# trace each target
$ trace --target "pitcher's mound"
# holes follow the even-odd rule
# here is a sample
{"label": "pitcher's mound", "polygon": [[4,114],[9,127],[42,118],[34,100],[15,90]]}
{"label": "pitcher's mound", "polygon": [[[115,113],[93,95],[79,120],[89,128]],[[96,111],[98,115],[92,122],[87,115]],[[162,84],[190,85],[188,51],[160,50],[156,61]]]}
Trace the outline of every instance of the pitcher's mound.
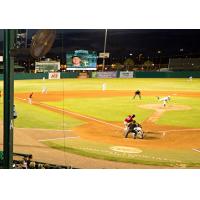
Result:
{"label": "pitcher's mound", "polygon": [[139,107],[147,109],[160,110],[164,111],[177,110],[190,110],[191,108],[190,106],[180,105],[167,104],[165,108],[163,105],[159,104],[146,104],[144,105],[140,105]]}

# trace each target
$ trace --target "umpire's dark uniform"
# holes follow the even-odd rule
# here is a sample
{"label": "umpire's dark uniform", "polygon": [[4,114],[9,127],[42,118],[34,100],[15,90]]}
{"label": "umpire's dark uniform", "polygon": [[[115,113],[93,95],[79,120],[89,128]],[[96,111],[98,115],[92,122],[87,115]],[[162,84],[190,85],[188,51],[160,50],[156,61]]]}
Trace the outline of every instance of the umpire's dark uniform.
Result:
{"label": "umpire's dark uniform", "polygon": [[141,98],[141,91],[140,90],[136,90],[134,94],[134,98],[133,96],[134,100],[136,96],[139,96],[140,100]]}

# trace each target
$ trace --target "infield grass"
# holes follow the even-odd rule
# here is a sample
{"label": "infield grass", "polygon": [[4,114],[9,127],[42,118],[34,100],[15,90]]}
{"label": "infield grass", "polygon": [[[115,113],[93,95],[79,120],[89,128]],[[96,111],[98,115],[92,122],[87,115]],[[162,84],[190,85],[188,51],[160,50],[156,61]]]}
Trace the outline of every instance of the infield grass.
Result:
{"label": "infield grass", "polygon": [[112,122],[123,122],[124,118],[129,114],[136,114],[136,117],[138,121],[142,121],[149,116],[155,111],[151,110],[147,110],[139,108],[138,105],[144,104],[150,100],[154,101],[153,100],[153,97],[148,97],[148,99],[140,100],[131,100],[131,97],[101,97],[99,98],[71,98],[65,99],[63,103],[63,101],[55,102],[45,102],[46,104],[60,108],[63,108],[63,105],[64,105],[64,109],[70,110],[85,115]]}
{"label": "infield grass", "polygon": [[191,107],[191,109],[189,110],[183,110],[171,111],[165,112],[165,114],[155,123],[162,125],[168,125],[185,127],[192,128],[200,128],[200,121],[199,123],[200,115],[200,102],[198,98],[194,98],[178,97],[174,97],[174,101],[172,98],[172,102],[168,103],[170,104],[179,105],[186,105]]}
{"label": "infield grass", "polygon": [[[136,121],[141,122],[148,118],[156,110],[150,109],[144,109],[139,107],[140,105],[151,104],[163,104],[160,102],[153,96],[144,96],[141,101],[140,99],[135,100],[131,100],[131,97],[112,97],[104,98],[106,97],[94,98],[70,98],[63,101],[55,102],[45,102],[49,105],[54,106],[59,108],[63,108],[63,104],[65,109],[103,120],[113,122],[123,122],[124,118],[129,114],[136,114]],[[199,117],[200,119],[200,103],[198,98],[180,97],[172,97],[171,101],[167,104],[176,105],[186,105],[192,108],[189,110],[184,110],[168,111],[164,113],[161,117],[156,123],[162,125],[170,125],[182,127],[200,128]]]}

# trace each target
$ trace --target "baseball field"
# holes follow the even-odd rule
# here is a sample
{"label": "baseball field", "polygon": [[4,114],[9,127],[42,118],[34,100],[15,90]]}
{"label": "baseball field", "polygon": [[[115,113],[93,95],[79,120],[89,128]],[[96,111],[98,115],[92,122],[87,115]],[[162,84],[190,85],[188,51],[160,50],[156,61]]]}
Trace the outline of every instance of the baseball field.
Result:
{"label": "baseball field", "polygon": [[[33,153],[33,158],[37,160],[59,164],[69,164],[75,167],[86,168],[200,168],[200,162],[200,79],[196,78],[191,81],[184,78],[177,79],[173,78],[159,79],[145,78],[121,79],[72,79],[50,80],[20,80],[15,81],[15,103],[18,116],[14,124],[14,152]],[[130,134],[129,138],[124,138],[124,130],[123,119],[130,114],[136,114],[136,121],[140,123],[145,133],[144,139],[133,139]],[[171,99],[164,108],[162,102],[158,100],[158,97],[170,96]],[[141,89],[142,95],[141,101],[137,96],[134,100],[133,94],[136,89]],[[3,110],[3,96],[0,100],[1,109],[0,115],[2,128]],[[32,104],[28,103],[28,96],[33,91]],[[102,92],[102,84],[106,82],[106,90]],[[47,93],[42,93],[42,87],[47,87]],[[2,130],[0,139],[2,148]],[[2,89],[2,81],[0,86]]]}

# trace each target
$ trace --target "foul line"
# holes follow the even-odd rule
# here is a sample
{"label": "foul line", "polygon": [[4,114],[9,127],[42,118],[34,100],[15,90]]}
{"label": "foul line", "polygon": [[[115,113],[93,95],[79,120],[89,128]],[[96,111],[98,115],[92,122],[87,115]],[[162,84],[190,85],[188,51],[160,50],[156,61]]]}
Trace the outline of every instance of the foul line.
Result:
{"label": "foul line", "polygon": [[[52,109],[64,112],[64,113],[68,113],[78,116],[88,119],[104,124],[115,127],[116,128],[124,129],[125,128],[120,126],[114,125],[113,124],[103,121],[90,117],[80,114],[65,110],[55,107],[51,106],[48,105],[40,102],[34,102],[34,103],[45,106]],[[24,101],[24,99],[17,97],[15,98],[17,98]]]}
{"label": "foul line", "polygon": [[162,133],[165,132],[172,132],[185,131],[200,131],[200,129],[171,129],[173,130],[169,130],[157,131]]}
{"label": "foul line", "polygon": [[41,142],[46,141],[59,140],[68,139],[72,139],[79,138],[79,136],[72,136],[68,137],[56,138],[51,139],[47,139],[37,140]]}

